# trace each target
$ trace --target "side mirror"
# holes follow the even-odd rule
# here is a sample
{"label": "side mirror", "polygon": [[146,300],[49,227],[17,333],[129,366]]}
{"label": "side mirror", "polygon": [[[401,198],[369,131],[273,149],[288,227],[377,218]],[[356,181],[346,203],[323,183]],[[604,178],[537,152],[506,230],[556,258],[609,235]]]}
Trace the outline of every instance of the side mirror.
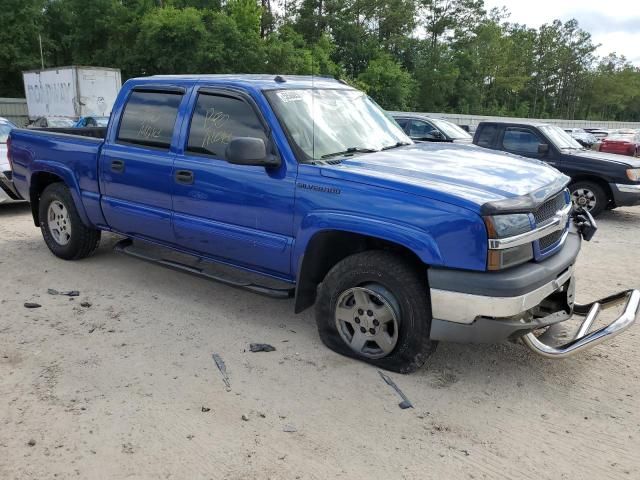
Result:
{"label": "side mirror", "polygon": [[266,146],[263,139],[251,137],[238,137],[231,140],[226,149],[226,157],[228,162],[232,164],[271,167],[279,166],[280,162],[279,159],[273,155],[267,154]]}
{"label": "side mirror", "polygon": [[538,146],[538,153],[542,155],[546,154],[549,150],[549,145],[545,143],[540,143]]}

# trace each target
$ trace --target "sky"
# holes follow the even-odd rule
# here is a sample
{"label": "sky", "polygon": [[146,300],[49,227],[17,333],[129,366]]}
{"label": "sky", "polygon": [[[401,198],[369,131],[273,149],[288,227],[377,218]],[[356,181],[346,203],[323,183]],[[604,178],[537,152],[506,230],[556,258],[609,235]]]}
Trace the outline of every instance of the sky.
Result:
{"label": "sky", "polygon": [[596,52],[600,57],[612,52],[625,55],[627,59],[636,65],[640,66],[640,0],[485,0],[486,9],[505,6],[511,13],[510,22],[529,25],[536,28],[545,23],[550,23],[557,18],[563,21],[573,18],[577,19],[581,28],[591,33],[594,44],[602,44]]}

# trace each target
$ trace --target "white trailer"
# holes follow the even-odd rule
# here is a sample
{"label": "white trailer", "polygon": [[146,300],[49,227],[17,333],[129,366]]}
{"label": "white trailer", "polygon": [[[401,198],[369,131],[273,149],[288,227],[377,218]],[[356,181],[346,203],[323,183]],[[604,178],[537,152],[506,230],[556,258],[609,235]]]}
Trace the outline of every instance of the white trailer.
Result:
{"label": "white trailer", "polygon": [[114,102],[121,87],[121,73],[119,69],[79,66],[52,68],[40,70],[23,71],[23,78],[29,118],[32,120],[42,116],[60,116],[77,118],[87,116],[109,116]]}

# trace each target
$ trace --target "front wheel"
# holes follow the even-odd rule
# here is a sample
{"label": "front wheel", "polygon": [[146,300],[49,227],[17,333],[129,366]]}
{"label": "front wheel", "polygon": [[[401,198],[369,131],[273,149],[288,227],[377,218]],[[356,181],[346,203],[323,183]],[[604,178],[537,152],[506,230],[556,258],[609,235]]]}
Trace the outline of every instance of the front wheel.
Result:
{"label": "front wheel", "polygon": [[582,209],[588,211],[593,217],[597,216],[608,207],[609,201],[608,197],[603,188],[596,183],[585,181],[579,181],[569,186],[573,203],[576,208]]}
{"label": "front wheel", "polygon": [[77,211],[69,189],[63,183],[55,183],[46,187],[40,198],[39,207],[39,216],[41,231],[45,242],[53,254],[62,259],[71,260],[79,259],[89,256],[97,249],[100,239],[100,231],[84,225]]}
{"label": "front wheel", "polygon": [[329,348],[341,354],[367,362],[381,368],[401,373],[410,373],[420,368],[435,349],[437,343],[430,340],[431,312],[426,275],[422,275],[409,261],[398,255],[384,251],[368,251],[349,256],[334,266],[327,275],[321,285],[316,303],[316,321],[321,339]]}

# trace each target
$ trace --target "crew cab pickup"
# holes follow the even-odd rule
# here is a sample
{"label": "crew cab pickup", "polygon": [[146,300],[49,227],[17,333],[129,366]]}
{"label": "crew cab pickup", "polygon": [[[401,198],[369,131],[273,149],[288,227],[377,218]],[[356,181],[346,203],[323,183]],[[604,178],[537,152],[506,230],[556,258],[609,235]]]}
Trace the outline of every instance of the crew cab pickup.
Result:
{"label": "crew cab pickup", "polygon": [[[565,175],[540,162],[463,145],[448,144],[414,145],[398,125],[363,93],[337,80],[307,77],[215,76],[161,76],[128,80],[119,94],[103,139],[47,131],[13,130],[9,147],[15,185],[32,206],[33,217],[52,253],[65,260],[88,257],[98,246],[101,231],[117,232],[125,237],[116,247],[118,252],[276,297],[295,297],[295,312],[314,306],[320,338],[331,349],[393,371],[410,372],[422,365],[440,340],[484,343],[519,338],[539,354],[560,357],[576,353],[626,329],[638,316],[640,292],[628,290],[595,304],[574,304],[574,266],[583,238],[589,239],[596,227],[587,213],[573,214]],[[536,332],[569,319],[574,314],[586,316],[577,338],[565,345],[551,344]],[[612,324],[588,333],[601,307],[623,303],[623,310]]]}
{"label": "crew cab pickup", "polygon": [[574,205],[589,212],[595,217],[606,209],[640,204],[640,160],[586,149],[566,132],[557,126],[546,124],[513,122],[485,121],[478,125],[472,142],[479,146],[495,150],[499,150],[544,161],[572,178],[569,187]]}

